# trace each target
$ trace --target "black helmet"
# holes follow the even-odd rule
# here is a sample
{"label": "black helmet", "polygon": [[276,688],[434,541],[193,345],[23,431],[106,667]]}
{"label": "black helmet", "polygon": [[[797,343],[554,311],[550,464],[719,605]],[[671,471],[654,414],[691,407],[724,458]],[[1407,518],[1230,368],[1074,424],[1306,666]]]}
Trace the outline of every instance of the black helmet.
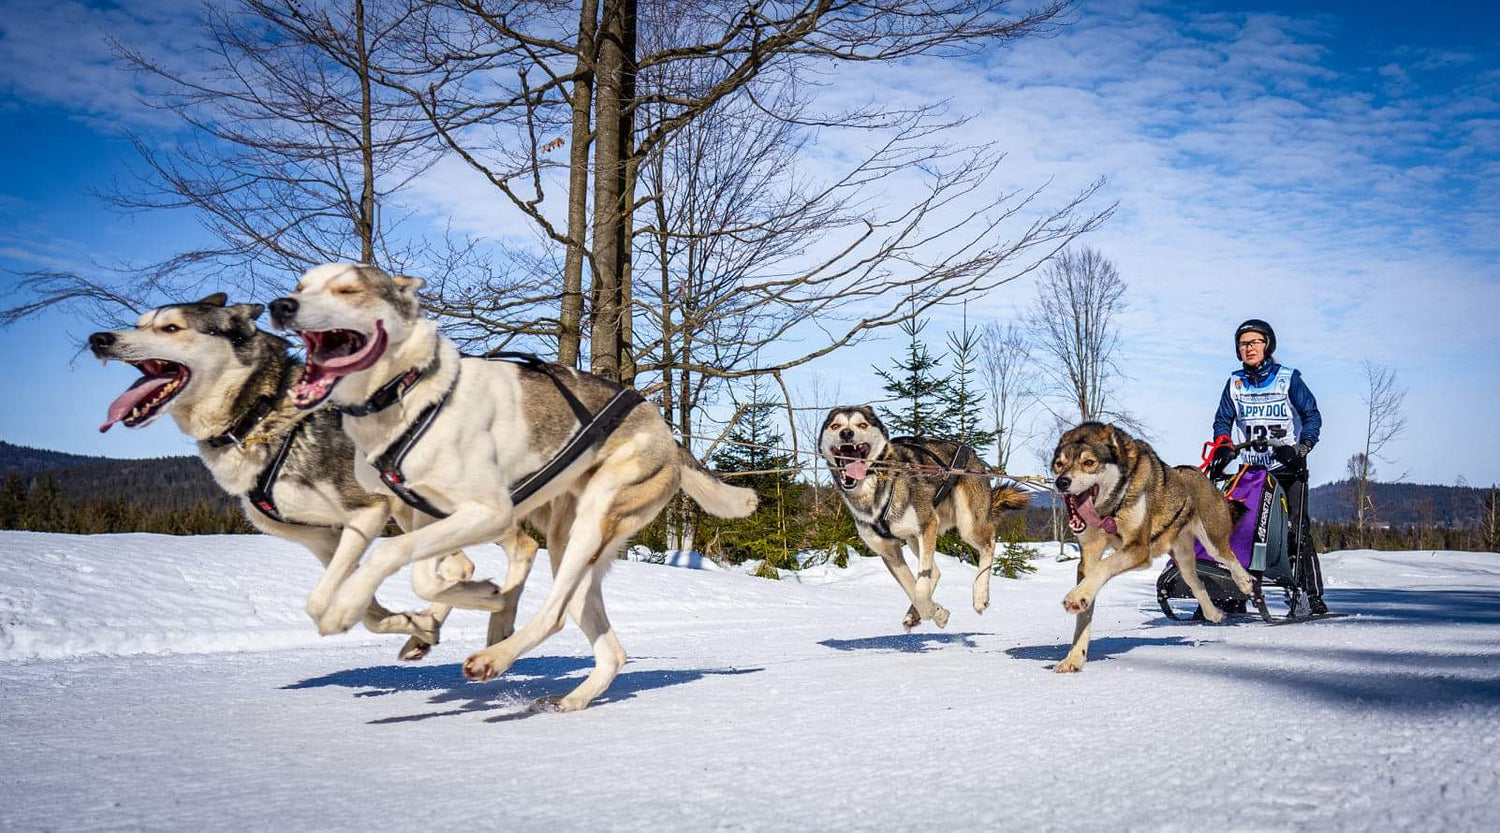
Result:
{"label": "black helmet", "polygon": [[1249,319],[1240,324],[1234,333],[1234,348],[1238,356],[1239,342],[1240,336],[1247,332],[1256,332],[1265,336],[1267,340],[1266,356],[1270,356],[1275,353],[1277,345],[1276,335],[1272,328],[1266,321],[1258,319]]}

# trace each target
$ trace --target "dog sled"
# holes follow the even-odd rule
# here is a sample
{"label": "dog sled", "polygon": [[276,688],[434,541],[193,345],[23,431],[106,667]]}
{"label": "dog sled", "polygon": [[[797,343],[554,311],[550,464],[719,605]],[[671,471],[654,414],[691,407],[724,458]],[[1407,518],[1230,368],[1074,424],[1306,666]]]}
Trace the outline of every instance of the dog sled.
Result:
{"label": "dog sled", "polygon": [[[1239,590],[1228,571],[1214,560],[1200,544],[1196,543],[1196,571],[1208,594],[1227,615],[1246,614],[1252,608],[1266,623],[1281,624],[1340,615],[1336,614],[1313,614],[1303,578],[1305,570],[1312,568],[1297,553],[1302,552],[1293,539],[1301,525],[1288,516],[1286,494],[1272,473],[1260,466],[1242,466],[1236,473],[1224,476],[1219,485],[1227,500],[1239,503],[1246,509],[1231,532],[1230,543],[1235,557],[1254,579],[1252,593],[1248,596]],[[1175,605],[1194,598],[1176,563],[1170,560],[1156,582],[1158,604],[1165,615],[1173,620],[1202,619],[1194,601],[1192,613]],[[1270,613],[1265,594],[1279,589],[1288,605],[1288,614],[1281,618]]]}

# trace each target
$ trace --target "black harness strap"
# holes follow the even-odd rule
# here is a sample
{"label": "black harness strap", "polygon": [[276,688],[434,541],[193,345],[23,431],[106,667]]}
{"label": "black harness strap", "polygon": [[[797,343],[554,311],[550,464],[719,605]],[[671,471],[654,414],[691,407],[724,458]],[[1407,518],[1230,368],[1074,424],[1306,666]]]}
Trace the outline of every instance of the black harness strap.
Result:
{"label": "black harness strap", "polygon": [[379,388],[362,404],[349,406],[340,406],[338,409],[345,414],[358,417],[367,416],[382,411],[399,400],[418,382],[432,371],[438,365],[436,359],[423,368],[411,368],[390,380]]}
{"label": "black harness strap", "polygon": [[[963,468],[967,466],[972,450],[967,445],[959,444],[951,461],[945,464],[942,458],[921,444],[922,437],[897,437],[890,440],[891,444],[898,444],[916,451],[940,467],[951,470]],[[871,526],[878,536],[889,540],[899,540],[897,536],[892,533],[886,516],[889,510],[894,491],[894,486],[887,493],[884,507],[876,514]],[[952,471],[934,494],[932,503],[935,508],[948,496],[962,475]]]}
{"label": "black harness strap", "polygon": [[495,359],[510,361],[521,365],[526,369],[546,375],[554,384],[575,415],[581,425],[587,426],[596,417],[586,405],[582,403],[560,379],[555,366],[532,354],[520,352],[500,352],[482,357],[488,360]]}
{"label": "black harness strap", "polygon": [[891,530],[886,516],[889,510],[894,491],[894,484],[888,490],[884,505],[875,516],[874,521],[871,525],[872,529],[881,537],[888,540],[899,540],[898,536],[894,535]]}
{"label": "black harness strap", "polygon": [[[587,450],[614,431],[635,406],[646,400],[634,389],[622,388],[595,414],[560,380],[555,367],[532,354],[505,352],[479,358],[513,361],[525,369],[545,374],[552,381],[579,421],[580,428],[550,461],[539,469],[523,477],[511,490],[511,499],[514,505],[520,504],[543,488]],[[446,518],[450,514],[440,510],[408,486],[401,470],[402,461],[431,425],[450,397],[457,383],[457,376],[453,385],[440,399],[427,407],[388,448],[372,461],[382,480],[391,491],[405,503],[435,518]]]}
{"label": "black harness strap", "polygon": [[225,432],[202,441],[211,448],[221,448],[232,444],[239,445],[273,409],[275,398],[269,395],[262,394],[241,418]]}
{"label": "black harness strap", "polygon": [[[441,511],[407,485],[400,466],[407,455],[429,428],[455,389],[451,386],[443,396],[423,410],[418,416],[387,449],[371,461],[382,481],[398,498],[419,511],[439,519],[448,517],[449,513]],[[455,375],[454,388],[458,381]]]}
{"label": "black harness strap", "polygon": [[245,495],[256,509],[275,522],[286,524],[296,524],[296,522],[287,520],[280,514],[272,495],[275,484],[284,465],[296,436],[301,430],[303,423],[299,422],[288,434],[277,452],[260,474],[255,485]]}

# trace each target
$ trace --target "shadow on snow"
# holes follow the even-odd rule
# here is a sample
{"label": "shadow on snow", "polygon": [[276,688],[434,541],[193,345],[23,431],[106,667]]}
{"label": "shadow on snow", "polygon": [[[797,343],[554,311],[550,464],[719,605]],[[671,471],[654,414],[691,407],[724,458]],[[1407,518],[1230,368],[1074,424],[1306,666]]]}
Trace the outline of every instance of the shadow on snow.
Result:
{"label": "shadow on snow", "polygon": [[[567,694],[584,679],[575,674],[593,667],[593,657],[522,657],[500,678],[484,683],[469,683],[463,676],[460,662],[434,666],[388,665],[344,670],[282,686],[290,690],[333,687],[356,689],[355,697],[372,697],[419,690],[436,692],[427,700],[431,705],[458,704],[454,709],[370,720],[371,724],[405,723],[439,717],[504,710],[508,712],[489,718],[488,722],[506,722],[546,712],[538,703]],[[591,708],[629,699],[639,693],[689,683],[713,676],[735,676],[758,672],[761,668],[719,668],[622,671],[603,694],[592,702]]]}
{"label": "shadow on snow", "polygon": [[871,650],[894,651],[909,653],[925,653],[944,645],[957,644],[967,648],[977,648],[971,637],[983,635],[970,632],[923,632],[851,639],[831,639],[820,641],[820,645],[842,651]]}

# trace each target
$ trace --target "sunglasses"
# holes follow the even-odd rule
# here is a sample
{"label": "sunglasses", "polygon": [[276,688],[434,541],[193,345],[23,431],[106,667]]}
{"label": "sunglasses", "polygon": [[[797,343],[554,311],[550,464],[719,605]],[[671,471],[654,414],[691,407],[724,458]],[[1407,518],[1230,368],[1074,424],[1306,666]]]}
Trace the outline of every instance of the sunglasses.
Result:
{"label": "sunglasses", "polygon": [[1268,344],[1266,339],[1252,339],[1238,342],[1239,349],[1244,349],[1255,346]]}

